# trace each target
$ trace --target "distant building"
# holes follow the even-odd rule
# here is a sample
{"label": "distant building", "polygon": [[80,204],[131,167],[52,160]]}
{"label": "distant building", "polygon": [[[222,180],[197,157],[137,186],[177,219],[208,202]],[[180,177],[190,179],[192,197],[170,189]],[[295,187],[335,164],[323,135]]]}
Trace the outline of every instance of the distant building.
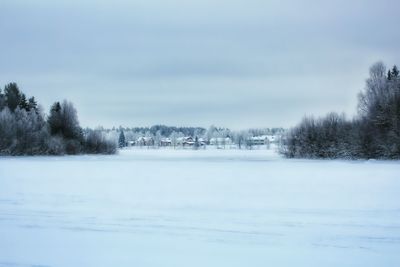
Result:
{"label": "distant building", "polygon": [[160,142],[160,146],[163,147],[167,147],[172,145],[172,140],[169,138],[162,138]]}
{"label": "distant building", "polygon": [[[190,136],[186,136],[184,137],[180,137],[176,139],[176,145],[179,146],[186,147],[190,147],[195,146],[196,142],[196,138],[194,138]],[[204,146],[207,144],[206,140],[202,138],[198,138],[197,141],[199,146]]]}
{"label": "distant building", "polygon": [[267,145],[277,143],[278,139],[279,138],[275,135],[263,135],[261,136],[254,136],[250,138],[251,145]]}
{"label": "distant building", "polygon": [[207,141],[203,138],[198,138],[199,145],[201,146],[205,146],[207,143]]}
{"label": "distant building", "polygon": [[139,137],[136,141],[136,146],[153,146],[154,144],[154,139],[151,137]]}
{"label": "distant building", "polygon": [[193,146],[195,142],[193,138],[194,137],[188,136],[184,137],[181,137],[177,138],[177,142],[176,142],[178,146],[183,146],[181,147],[189,146]]}

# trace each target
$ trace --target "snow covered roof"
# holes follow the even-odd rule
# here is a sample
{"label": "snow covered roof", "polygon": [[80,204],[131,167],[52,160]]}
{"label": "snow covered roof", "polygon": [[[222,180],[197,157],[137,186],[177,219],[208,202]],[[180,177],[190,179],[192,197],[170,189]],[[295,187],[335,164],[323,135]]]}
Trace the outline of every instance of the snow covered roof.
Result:
{"label": "snow covered roof", "polygon": [[258,141],[268,140],[271,141],[276,141],[277,137],[274,135],[263,135],[259,136],[254,136],[250,138],[251,140]]}
{"label": "snow covered roof", "polygon": [[230,137],[222,138],[224,137],[221,137],[217,138],[212,138],[211,137],[210,142],[219,141],[219,142],[222,141],[229,141],[232,139]]}
{"label": "snow covered roof", "polygon": [[149,141],[154,139],[151,137],[140,137],[136,140],[139,141]]}
{"label": "snow covered roof", "polygon": [[190,136],[184,136],[186,137],[181,137],[177,138],[178,143],[180,141],[191,141],[194,139]]}

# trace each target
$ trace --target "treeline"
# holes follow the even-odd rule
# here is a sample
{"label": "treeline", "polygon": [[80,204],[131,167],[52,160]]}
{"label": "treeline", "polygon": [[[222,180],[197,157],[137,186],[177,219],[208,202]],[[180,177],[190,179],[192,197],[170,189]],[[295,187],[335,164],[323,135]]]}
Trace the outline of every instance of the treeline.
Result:
{"label": "treeline", "polygon": [[117,130],[115,127],[110,131],[115,131],[115,130],[133,133],[134,134],[145,136],[146,135],[150,135],[155,136],[158,134],[164,137],[166,137],[170,136],[173,132],[178,133],[182,133],[182,135],[186,136],[190,136],[203,135],[205,132],[207,130],[201,127],[181,127],[161,125],[154,125],[150,127],[134,127],[130,128],[126,127],[119,127]]}
{"label": "treeline", "polygon": [[359,93],[358,116],[351,120],[347,120],[344,115],[339,115],[335,113],[331,113],[322,118],[316,119],[313,117],[304,118],[300,124],[289,131],[284,140],[281,152],[286,156],[292,158],[351,158],[400,159],[400,80],[398,68],[395,66],[387,71],[383,63],[379,62],[370,67],[370,76],[366,81],[365,89]]}
{"label": "treeline", "polygon": [[251,137],[267,135],[275,135],[280,136],[286,131],[282,128],[256,128],[238,131],[230,130],[229,128],[219,127],[212,125],[207,129],[200,127],[180,127],[160,125],[156,125],[149,127],[123,127],[108,129],[101,129],[104,134],[111,140],[114,140],[118,147],[123,147],[127,146],[131,143],[143,138],[151,139],[153,141],[151,146],[156,148],[160,146],[163,139],[168,139],[172,142],[172,146],[176,146],[177,139],[187,137],[197,138],[208,144],[214,139],[214,144],[225,147],[227,138],[240,149],[242,148],[251,149],[254,145]]}
{"label": "treeline", "polygon": [[116,152],[116,146],[114,142],[107,140],[101,131],[88,129],[83,130],[80,126],[78,121],[77,112],[72,103],[65,101],[61,103],[57,102],[52,105],[49,116],[45,116],[42,109],[37,103],[34,97],[27,99],[26,95],[19,90],[17,83],[9,83],[4,87],[4,91],[0,89],[0,155],[55,155],[72,154],[93,153],[112,154]]}

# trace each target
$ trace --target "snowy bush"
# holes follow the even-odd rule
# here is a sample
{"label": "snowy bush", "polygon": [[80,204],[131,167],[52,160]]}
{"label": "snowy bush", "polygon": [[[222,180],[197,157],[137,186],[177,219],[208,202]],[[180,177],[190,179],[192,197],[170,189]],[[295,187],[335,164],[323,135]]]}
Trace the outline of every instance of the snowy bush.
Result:
{"label": "snowy bush", "polygon": [[84,149],[85,153],[94,154],[100,153],[103,154],[112,154],[116,153],[116,146],[114,141],[107,139],[105,135],[102,131],[98,130],[95,130],[87,129],[86,132]]}

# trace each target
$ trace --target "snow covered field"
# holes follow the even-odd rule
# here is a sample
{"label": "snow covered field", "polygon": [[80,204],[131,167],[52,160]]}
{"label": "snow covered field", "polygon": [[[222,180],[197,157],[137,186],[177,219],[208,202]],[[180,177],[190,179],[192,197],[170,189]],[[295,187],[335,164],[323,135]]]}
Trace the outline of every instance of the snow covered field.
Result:
{"label": "snow covered field", "polygon": [[0,266],[14,267],[41,266],[89,267],[116,266],[208,266],[325,266],[400,266],[400,163],[387,161],[327,161],[282,159],[271,151],[206,150],[202,151],[178,150],[143,150],[123,150],[118,156],[88,156],[0,158]]}

